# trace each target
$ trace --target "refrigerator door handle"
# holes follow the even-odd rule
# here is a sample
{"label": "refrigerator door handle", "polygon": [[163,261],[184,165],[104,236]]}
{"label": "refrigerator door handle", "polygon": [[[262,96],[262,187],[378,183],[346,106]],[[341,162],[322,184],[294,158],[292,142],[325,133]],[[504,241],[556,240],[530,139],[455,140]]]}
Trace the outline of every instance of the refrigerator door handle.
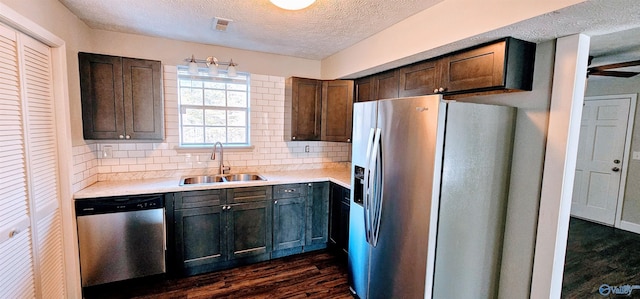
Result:
{"label": "refrigerator door handle", "polygon": [[377,127],[373,143],[373,148],[371,154],[371,162],[369,166],[372,170],[370,175],[371,181],[369,205],[368,214],[370,233],[370,244],[375,247],[377,244],[380,222],[380,218],[382,206],[383,175],[381,153],[381,129]]}
{"label": "refrigerator door handle", "polygon": [[375,133],[375,129],[371,128],[369,136],[367,140],[367,147],[365,163],[364,167],[363,188],[363,202],[364,218],[364,222],[365,236],[367,243],[371,244],[370,239],[370,232],[371,232],[369,219],[370,195],[369,189],[370,187],[370,180],[371,174],[370,161],[372,153],[372,149],[373,141]]}

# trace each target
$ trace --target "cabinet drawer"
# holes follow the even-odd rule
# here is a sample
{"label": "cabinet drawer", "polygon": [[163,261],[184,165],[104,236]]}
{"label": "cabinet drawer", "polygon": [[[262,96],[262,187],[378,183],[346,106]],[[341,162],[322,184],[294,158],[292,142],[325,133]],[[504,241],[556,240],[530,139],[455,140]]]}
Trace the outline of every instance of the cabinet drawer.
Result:
{"label": "cabinet drawer", "polygon": [[217,189],[215,190],[191,191],[186,192],[182,192],[176,193],[175,200],[175,209],[182,209],[221,205],[226,202],[226,194],[225,189]]}
{"label": "cabinet drawer", "polygon": [[252,187],[240,188],[228,189],[227,194],[228,202],[229,204],[238,203],[252,202],[261,201],[265,201],[271,199],[272,190],[271,186],[261,186],[257,187]]}
{"label": "cabinet drawer", "polygon": [[283,198],[287,198],[304,197],[307,195],[308,185],[306,184],[286,184],[284,185],[278,185],[274,186],[274,198],[280,199]]}

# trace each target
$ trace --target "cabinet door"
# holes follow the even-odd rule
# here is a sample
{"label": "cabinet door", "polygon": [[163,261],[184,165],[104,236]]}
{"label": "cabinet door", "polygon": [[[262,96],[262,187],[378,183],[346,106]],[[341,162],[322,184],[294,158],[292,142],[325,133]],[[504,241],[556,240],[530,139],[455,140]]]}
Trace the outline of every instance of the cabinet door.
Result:
{"label": "cabinet door", "polygon": [[402,97],[416,96],[433,94],[435,89],[439,87],[439,74],[437,61],[431,60],[408,66],[399,69],[399,78],[400,82],[399,91],[399,96]]}
{"label": "cabinet door", "polygon": [[351,142],[352,120],[353,98],[353,81],[349,80],[334,80],[323,82],[322,95],[322,118],[321,141]]}
{"label": "cabinet door", "polygon": [[128,58],[122,58],[124,90],[125,132],[125,139],[132,139],[162,140],[164,135],[163,103],[161,81],[161,61],[156,61]]}
{"label": "cabinet door", "polygon": [[320,140],[321,136],[321,96],[322,84],[319,80],[299,78],[292,78],[292,91],[291,134],[291,140],[300,141],[305,141]]}
{"label": "cabinet door", "polygon": [[398,91],[399,83],[398,72],[395,68],[394,70],[378,74],[373,77],[374,95],[373,94],[374,100],[384,99],[388,99],[397,98],[399,95],[399,89]]}
{"label": "cabinet door", "polygon": [[305,246],[321,244],[326,244],[328,240],[329,203],[329,182],[324,182],[322,183],[312,183],[311,191],[309,195],[308,195],[306,235],[306,241]]}
{"label": "cabinet door", "polygon": [[442,70],[442,84],[446,92],[457,92],[474,89],[493,88],[504,87],[505,84],[504,79],[506,41],[502,41],[475,49],[444,57],[440,63],[443,63]]}
{"label": "cabinet door", "polygon": [[335,184],[331,183],[330,188],[330,211],[329,234],[329,242],[333,245],[337,246],[340,242],[341,238],[341,207],[340,200],[342,192],[340,186]]}
{"label": "cabinet door", "polygon": [[229,258],[234,259],[263,256],[267,258],[272,249],[271,212],[269,202],[268,201],[257,202],[238,204],[227,206],[225,213],[228,220],[228,236],[227,243]]}
{"label": "cabinet door", "polygon": [[303,246],[305,242],[306,209],[307,199],[306,197],[300,197],[281,199],[274,199],[273,225],[274,229],[273,233],[274,241],[274,250],[279,250]]}
{"label": "cabinet door", "polygon": [[121,57],[84,53],[78,53],[80,74],[81,99],[82,105],[83,131],[84,139],[118,139],[123,136],[125,131],[124,122],[125,113],[123,103],[123,89],[122,78],[123,74]]}
{"label": "cabinet door", "polygon": [[355,102],[359,102],[372,101],[374,100],[373,93],[374,95],[373,88],[373,76],[368,76],[355,80],[354,85],[355,83]]}
{"label": "cabinet door", "polygon": [[329,239],[330,243],[342,251],[347,252],[348,242],[349,220],[349,211],[350,207],[349,200],[349,190],[336,184],[331,184],[330,199],[330,208]]}
{"label": "cabinet door", "polygon": [[175,224],[175,234],[176,258],[179,264],[177,270],[187,275],[203,272],[214,269],[217,263],[227,260],[224,236],[225,230],[225,221],[221,206],[216,206],[212,207],[208,207],[189,209],[174,210]]}
{"label": "cabinet door", "polygon": [[[345,198],[343,195],[343,200],[340,203],[340,229],[339,240],[338,244],[342,251],[346,253],[348,252],[349,226],[349,222],[350,204],[348,200],[346,202],[344,199]],[[348,191],[342,193],[348,193]]]}

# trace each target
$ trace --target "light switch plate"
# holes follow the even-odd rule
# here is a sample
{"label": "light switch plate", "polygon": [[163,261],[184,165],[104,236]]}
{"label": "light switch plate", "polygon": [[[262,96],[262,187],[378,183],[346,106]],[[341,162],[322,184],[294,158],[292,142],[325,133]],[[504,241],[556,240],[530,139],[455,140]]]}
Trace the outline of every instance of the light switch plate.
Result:
{"label": "light switch plate", "polygon": [[632,157],[632,159],[636,160],[640,160],[640,152],[636,151],[634,151]]}

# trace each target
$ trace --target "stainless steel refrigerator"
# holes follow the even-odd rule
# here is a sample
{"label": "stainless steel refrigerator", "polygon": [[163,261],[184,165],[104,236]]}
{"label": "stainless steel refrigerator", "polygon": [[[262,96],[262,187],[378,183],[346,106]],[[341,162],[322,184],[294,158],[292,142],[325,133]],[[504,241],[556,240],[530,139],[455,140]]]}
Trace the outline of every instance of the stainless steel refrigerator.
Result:
{"label": "stainless steel refrigerator", "polygon": [[510,107],[443,101],[440,95],[384,100],[354,104],[351,199],[349,239],[349,281],[353,292],[360,298],[492,298],[497,296],[515,118],[515,109]]}

